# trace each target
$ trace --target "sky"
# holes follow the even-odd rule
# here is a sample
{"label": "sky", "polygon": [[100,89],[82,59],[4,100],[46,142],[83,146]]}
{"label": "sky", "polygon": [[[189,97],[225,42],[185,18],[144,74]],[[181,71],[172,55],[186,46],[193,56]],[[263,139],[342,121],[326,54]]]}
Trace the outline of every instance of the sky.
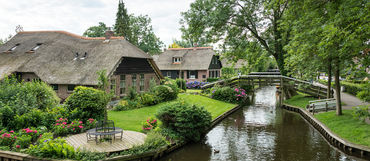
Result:
{"label": "sky", "polygon": [[[103,22],[108,26],[114,26],[116,14],[118,7],[118,0],[0,0],[0,38],[4,39],[10,34],[14,35],[16,26],[21,25],[24,31],[51,30],[61,30],[70,32],[75,34],[82,35],[85,30],[91,26],[96,26],[99,22]],[[172,40],[181,38],[180,24],[181,12],[187,11],[190,7],[190,3],[195,0],[124,0],[127,9],[129,14],[140,15],[148,15],[152,20],[152,25],[155,33],[165,44],[167,46],[172,43]]]}

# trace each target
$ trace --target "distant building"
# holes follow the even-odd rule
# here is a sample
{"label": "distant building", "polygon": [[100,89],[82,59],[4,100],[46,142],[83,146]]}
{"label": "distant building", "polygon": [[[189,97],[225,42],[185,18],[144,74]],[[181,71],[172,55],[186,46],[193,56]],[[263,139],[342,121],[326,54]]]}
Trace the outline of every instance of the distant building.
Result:
{"label": "distant building", "polygon": [[218,78],[221,76],[221,72],[222,64],[218,57],[211,47],[194,47],[192,48],[171,48],[163,52],[162,54],[154,56],[153,57],[156,63],[164,76],[174,79],[178,78],[182,78],[188,81],[205,81],[209,78]]}
{"label": "distant building", "polygon": [[247,65],[247,62],[245,60],[241,59],[240,59],[236,62],[232,63],[234,62],[231,62],[224,58],[224,59],[221,60],[221,61],[223,65],[223,67],[231,67],[233,68],[235,73],[241,73],[241,69],[244,68],[242,67]]}
{"label": "distant building", "polygon": [[79,85],[96,87],[98,82],[98,77],[97,72],[103,70],[107,70],[107,76],[110,78],[111,88],[117,96],[121,96],[125,95],[130,87],[134,87],[139,91],[144,91],[149,89],[149,83],[150,79],[160,80],[163,77],[158,68],[151,57],[138,48],[131,44],[122,37],[113,37],[113,33],[108,31],[105,37],[91,38],[83,37],[70,33],[62,31],[35,31],[31,32],[20,32],[5,44],[0,47],[0,79],[11,74],[15,74],[25,81],[30,81],[38,79],[51,85],[60,97],[64,99],[72,92],[75,86]]}

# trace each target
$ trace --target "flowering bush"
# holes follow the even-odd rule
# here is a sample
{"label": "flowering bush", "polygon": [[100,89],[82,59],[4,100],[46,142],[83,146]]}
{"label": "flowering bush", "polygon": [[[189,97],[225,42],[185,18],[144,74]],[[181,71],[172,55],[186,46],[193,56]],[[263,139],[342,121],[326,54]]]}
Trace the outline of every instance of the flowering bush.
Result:
{"label": "flowering bush", "polygon": [[247,102],[247,95],[246,90],[245,90],[241,88],[221,87],[223,88],[217,87],[213,87],[212,90],[211,97],[215,99],[224,101],[232,103],[236,103],[243,104]]}
{"label": "flowering bush", "polygon": [[144,132],[147,132],[156,128],[157,126],[157,120],[153,118],[149,118],[143,123],[143,127],[142,128]]}
{"label": "flowering bush", "polygon": [[91,118],[86,121],[86,124],[83,124],[83,122],[78,120],[74,120],[70,123],[68,123],[68,119],[64,118],[59,118],[59,119],[54,122],[56,122],[54,125],[53,132],[54,130],[54,135],[59,136],[65,136],[69,134],[74,134],[81,133],[87,130],[88,129],[92,128],[95,126],[96,120],[95,120]]}
{"label": "flowering bush", "polygon": [[195,81],[191,82],[187,82],[186,84],[186,87],[189,89],[200,89],[201,87],[202,86],[206,84],[208,84],[208,82],[204,82]]}
{"label": "flowering bush", "polygon": [[0,130],[0,145],[3,146],[9,146],[9,147],[13,145],[17,138],[17,136],[15,136],[14,131],[11,131],[7,132],[6,130],[2,130],[1,132]]}

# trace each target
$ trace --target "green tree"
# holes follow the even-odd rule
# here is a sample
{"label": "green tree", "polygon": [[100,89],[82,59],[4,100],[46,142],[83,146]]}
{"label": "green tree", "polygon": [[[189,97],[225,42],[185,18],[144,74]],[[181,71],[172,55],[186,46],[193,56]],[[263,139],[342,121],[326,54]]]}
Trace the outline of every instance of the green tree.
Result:
{"label": "green tree", "polygon": [[130,20],[129,19],[130,24],[129,28],[131,32],[131,37],[129,40],[130,42],[138,47],[144,51],[152,55],[160,53],[163,46],[163,42],[156,36],[153,30],[151,23],[151,18],[146,15],[145,16],[141,15],[137,16],[131,15],[129,16]]}
{"label": "green tree", "polygon": [[[329,64],[333,64],[335,78],[337,107],[337,115],[341,115],[342,113],[340,93],[340,82],[339,77],[341,72],[351,64],[353,64],[355,58],[367,57],[367,54],[358,54],[369,47],[370,27],[369,22],[370,16],[369,11],[370,3],[366,0],[342,0],[332,1],[310,0],[306,0],[304,1],[295,1],[292,3],[287,15],[287,21],[293,29],[292,34],[292,39],[286,47],[290,56],[294,56],[296,61],[302,66],[309,66],[317,63],[316,67],[309,71],[328,65],[328,69],[331,68]],[[367,60],[365,59],[357,59],[360,60]]]}
{"label": "green tree", "polygon": [[83,34],[83,36],[92,37],[103,37],[105,36],[105,32],[109,29],[108,28],[105,23],[101,22],[100,21],[98,26],[93,26],[88,28]]}
{"label": "green tree", "polygon": [[[283,46],[288,42],[289,30],[283,30],[280,28],[281,24],[281,20],[284,13],[288,6],[288,1],[262,0],[196,0],[187,12],[182,13],[183,18],[180,22],[182,26],[181,30],[185,39],[186,39],[193,43],[194,42],[204,41],[212,43],[221,42],[224,50],[231,53],[248,55],[257,54],[262,55],[263,52],[274,57],[282,74],[285,75],[286,73],[284,66],[284,56],[286,52],[283,50]],[[246,50],[251,47],[256,47],[263,50],[253,53],[247,53]]]}
{"label": "green tree", "polygon": [[122,0],[119,1],[118,10],[116,16],[116,20],[114,28],[115,32],[116,35],[125,37],[125,39],[129,41],[131,40],[131,36],[130,23],[130,18],[125,7],[125,5]]}

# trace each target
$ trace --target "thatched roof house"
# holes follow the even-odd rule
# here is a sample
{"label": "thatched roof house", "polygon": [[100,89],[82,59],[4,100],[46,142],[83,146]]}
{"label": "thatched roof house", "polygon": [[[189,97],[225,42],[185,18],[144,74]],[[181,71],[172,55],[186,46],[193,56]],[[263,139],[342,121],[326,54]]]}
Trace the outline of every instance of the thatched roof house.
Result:
{"label": "thatched roof house", "polygon": [[[141,50],[128,42],[122,37],[113,37],[108,34],[107,37],[93,38],[82,37],[77,35],[62,31],[34,31],[30,32],[20,32],[5,44],[0,47],[0,79],[10,74],[15,73],[21,76],[26,82],[36,78],[53,85],[83,85],[96,86],[98,77],[97,72],[101,70],[106,70],[108,75],[114,77],[115,75],[132,74],[145,74],[155,78],[159,80],[162,76],[152,58]],[[58,86],[54,89],[58,90]],[[119,77],[116,82],[119,82]]]}
{"label": "thatched roof house", "polygon": [[194,47],[192,48],[171,48],[163,52],[162,54],[154,56],[153,57],[160,70],[161,70],[163,75],[174,79],[180,77],[190,81],[204,81],[210,77],[220,77],[220,69],[223,68],[219,58],[211,47]]}

